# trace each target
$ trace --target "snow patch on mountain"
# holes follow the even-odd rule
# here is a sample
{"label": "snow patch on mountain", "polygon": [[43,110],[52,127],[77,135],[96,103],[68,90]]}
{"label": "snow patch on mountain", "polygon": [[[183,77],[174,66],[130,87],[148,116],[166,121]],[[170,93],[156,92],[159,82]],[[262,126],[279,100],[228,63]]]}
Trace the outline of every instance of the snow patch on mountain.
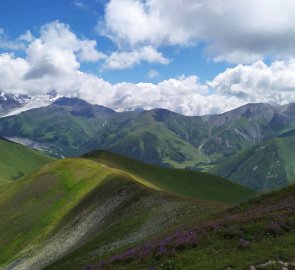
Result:
{"label": "snow patch on mountain", "polygon": [[115,108],[114,110],[117,112],[127,112],[131,111],[140,112],[144,112],[145,110],[144,108],[140,107],[136,107],[134,108]]}
{"label": "snow patch on mountain", "polygon": [[[51,90],[45,95],[38,95],[31,97],[30,97],[26,95],[17,95],[7,94],[1,91],[0,92],[0,107],[6,105],[6,111],[3,111],[3,113],[0,117],[1,118],[19,114],[21,113],[29,110],[47,106],[51,104],[55,101],[62,96],[58,94],[55,90]],[[8,102],[13,104],[13,106],[7,106]]]}

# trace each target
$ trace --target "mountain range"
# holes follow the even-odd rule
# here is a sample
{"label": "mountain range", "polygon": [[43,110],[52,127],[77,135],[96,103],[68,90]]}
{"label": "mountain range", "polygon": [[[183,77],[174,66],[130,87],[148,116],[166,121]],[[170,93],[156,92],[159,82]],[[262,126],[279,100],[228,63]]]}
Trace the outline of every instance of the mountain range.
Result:
{"label": "mountain range", "polygon": [[104,149],[149,163],[169,167],[184,168],[196,170],[213,172],[249,187],[258,190],[269,190],[276,187],[282,187],[294,180],[293,164],[294,152],[289,146],[294,141],[295,117],[295,103],[282,106],[273,106],[266,104],[248,104],[223,114],[187,117],[164,109],[155,109],[147,111],[141,110],[118,112],[103,106],[90,104],[78,98],[61,97],[48,106],[32,109],[19,114],[0,119],[0,135],[16,142],[45,151],[56,157],[68,157],[79,156],[87,152],[98,149]]}

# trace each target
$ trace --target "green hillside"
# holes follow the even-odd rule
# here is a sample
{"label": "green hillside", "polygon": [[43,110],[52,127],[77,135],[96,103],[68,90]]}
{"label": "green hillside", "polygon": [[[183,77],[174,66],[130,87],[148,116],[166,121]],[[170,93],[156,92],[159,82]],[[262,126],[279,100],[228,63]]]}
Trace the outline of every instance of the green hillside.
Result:
{"label": "green hillside", "polygon": [[243,185],[247,186],[253,189],[262,191],[275,189],[281,187],[294,183],[295,175],[295,139],[294,132],[288,132],[288,133],[251,147],[232,157],[218,165],[215,170],[216,173]]}
{"label": "green hillside", "polygon": [[145,179],[157,187],[158,189],[173,193],[177,195],[206,200],[220,201],[226,203],[236,203],[248,199],[255,193],[249,189],[233,183],[221,177],[212,175],[205,173],[193,171],[178,169],[163,168],[144,163],[116,154],[106,151],[96,151],[85,155],[84,157],[97,161],[109,167],[118,168],[123,170],[141,179]]}
{"label": "green hillside", "polygon": [[0,139],[0,185],[10,182],[30,173],[39,168],[43,165],[54,160],[54,159],[40,152],[26,147],[19,144],[13,143],[1,138]]}
{"label": "green hillside", "polygon": [[[130,112],[118,113],[100,106],[88,104],[87,102],[77,99],[63,98],[49,106],[25,112],[19,115],[4,118],[0,118],[0,134],[6,137],[12,137],[27,138],[35,142],[45,149],[49,149],[53,152],[68,157],[79,156],[87,152],[97,149],[106,149],[147,162],[168,166],[185,167],[194,166],[196,162],[207,162],[207,157],[205,154],[201,155],[194,145],[185,139],[185,135],[189,126],[196,126],[188,133],[195,138],[191,139],[195,141],[206,135],[207,129],[207,125],[201,118],[189,118],[164,110],[159,110],[144,112]],[[162,113],[168,116],[163,119]]]}
{"label": "green hillside", "polygon": [[248,147],[282,134],[295,128],[295,118],[293,112],[293,105],[280,107],[273,107],[267,104],[249,104],[223,114],[187,117],[164,109],[156,109],[148,111],[129,111],[119,113],[105,107],[91,104],[76,98],[64,98],[58,100],[49,106],[27,111],[21,114],[0,119],[0,135],[7,137],[17,137],[21,139],[28,139],[39,146],[58,154],[68,157],[77,156],[98,149],[103,149],[153,164],[179,168],[191,168],[208,171],[223,159],[236,154]]}
{"label": "green hillside", "polygon": [[[185,184],[192,185],[192,176],[188,182],[179,181],[179,191],[177,191],[176,178],[171,180],[172,189],[167,193],[163,188],[168,185],[168,172],[160,174],[160,167],[151,172],[134,173],[129,163],[123,171],[122,162],[119,169],[108,167],[106,163],[77,158],[60,160],[46,165],[33,174],[3,188],[0,200],[0,268],[9,269],[42,269],[46,266],[56,261],[62,264],[66,263],[65,269],[74,269],[71,263],[77,267],[85,263],[85,257],[95,260],[99,254],[104,254],[128,247],[171,230],[176,226],[187,224],[203,218],[212,213],[227,207],[223,202],[238,202],[253,194],[253,192],[233,184],[222,178],[193,172],[195,184],[189,188],[200,190],[193,194],[193,199],[175,195],[171,192],[189,196],[188,188],[184,189]],[[158,179],[166,175],[165,180],[150,180],[151,176],[156,176],[159,172]],[[136,166],[140,170],[149,169],[139,162]],[[188,176],[191,172],[175,174],[179,177]],[[240,193],[240,198],[231,195],[236,191]],[[221,189],[221,183],[228,186],[228,190]],[[213,199],[208,201],[202,199]]]}
{"label": "green hillside", "polygon": [[[90,260],[87,269],[92,270],[113,270],[117,269],[128,270],[147,269],[160,270],[164,269],[185,270],[193,270],[197,269],[208,270],[216,269],[225,270],[231,269],[238,270],[295,270],[295,256],[294,252],[295,234],[295,185],[289,187],[279,191],[263,195],[239,206],[223,211],[204,220],[196,222],[194,225],[181,227],[176,231],[164,234],[156,240],[151,240],[140,245],[121,251],[116,252],[95,262]],[[67,269],[64,267],[53,267],[47,268],[56,270]]]}

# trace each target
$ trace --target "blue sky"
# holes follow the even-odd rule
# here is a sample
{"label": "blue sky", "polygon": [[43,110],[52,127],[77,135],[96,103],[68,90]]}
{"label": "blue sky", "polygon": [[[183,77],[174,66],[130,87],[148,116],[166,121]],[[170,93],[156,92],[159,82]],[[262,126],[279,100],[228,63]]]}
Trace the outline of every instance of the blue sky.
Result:
{"label": "blue sky", "polygon": [[[41,26],[49,22],[57,20],[69,25],[72,31],[82,37],[96,40],[98,49],[104,52],[116,51],[117,47],[110,39],[99,34],[96,30],[97,22],[103,18],[105,6],[109,1],[97,0],[86,0],[82,1],[66,0],[32,0],[28,1],[16,0],[2,0],[0,3],[0,9],[2,12],[0,18],[0,27],[4,29],[6,33],[11,39],[15,39],[29,29],[34,35],[38,35]],[[82,63],[81,70],[96,74],[113,83],[124,81],[131,82],[155,82],[183,75],[187,76],[197,74],[202,82],[213,79],[219,73],[231,64],[224,62],[218,63],[214,62],[204,54],[204,44],[198,44],[189,46],[164,46],[159,50],[171,60],[170,65],[163,65],[155,63],[148,63],[144,62],[130,68],[123,70],[100,70],[100,64]],[[154,78],[149,78],[148,73],[151,69],[158,71],[159,75]],[[14,53],[22,55],[21,50]]]}
{"label": "blue sky", "polygon": [[79,8],[76,3],[79,2],[68,0],[33,0],[29,1],[15,0],[2,0],[0,3],[1,16],[0,20],[1,26],[9,31],[13,35],[17,36],[20,32],[24,32],[28,29],[34,29],[38,32],[39,27],[44,24],[51,21],[58,20],[71,25],[72,29],[79,34],[83,34],[94,37],[96,36],[94,28],[98,18],[103,15],[104,5],[101,1],[83,1],[84,5],[88,7],[88,9]]}
{"label": "blue sky", "polygon": [[222,112],[250,102],[262,102],[278,105],[295,102],[295,2],[291,0],[123,0],[0,0],[0,88],[6,92],[38,95],[54,88],[62,95],[80,97],[92,103],[101,104],[116,109],[127,109],[141,107],[147,109],[162,107],[187,115],[195,115]]}

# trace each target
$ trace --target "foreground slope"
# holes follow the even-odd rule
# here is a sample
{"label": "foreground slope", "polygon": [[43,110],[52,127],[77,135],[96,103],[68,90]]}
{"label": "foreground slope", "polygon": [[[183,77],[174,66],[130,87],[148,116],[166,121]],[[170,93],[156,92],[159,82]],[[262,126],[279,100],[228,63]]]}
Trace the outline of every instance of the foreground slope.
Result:
{"label": "foreground slope", "polygon": [[[121,168],[110,168],[106,164],[91,160],[77,158],[60,160],[46,165],[37,172],[10,185],[5,186],[0,201],[0,268],[7,269],[41,269],[57,261],[63,265],[64,269],[72,269],[85,266],[89,258],[95,259],[110,252],[130,246],[170,230],[176,226],[184,223],[188,224],[193,220],[197,220],[228,206],[223,203],[232,191],[213,186],[207,187],[202,183],[208,181],[217,185],[220,181],[227,182],[223,178],[211,176],[204,179],[204,174],[195,174],[195,181],[199,183],[192,188],[200,188],[201,199],[195,193],[193,199],[174,195],[166,192],[162,183],[155,180],[151,181],[143,175],[134,174],[129,170]],[[252,193],[242,187],[246,194],[240,198],[230,198],[236,203]],[[231,184],[232,189],[237,191],[237,185]],[[203,198],[213,198],[204,202]],[[180,191],[184,196],[186,192]]]}
{"label": "foreground slope", "polygon": [[86,269],[91,270],[121,269],[126,270],[149,269],[158,270],[162,269],[191,270],[199,269],[206,270],[218,269],[223,270],[295,270],[295,255],[294,251],[295,235],[295,186],[291,186],[282,190],[263,195],[240,205],[212,216],[205,220],[200,221],[191,226],[180,227],[178,230],[138,246],[116,253],[95,262],[90,261]]}
{"label": "foreground slope", "polygon": [[0,139],[0,185],[8,183],[30,173],[39,168],[45,164],[54,160],[54,159],[38,151],[31,149],[19,144],[13,143],[4,139]]}

